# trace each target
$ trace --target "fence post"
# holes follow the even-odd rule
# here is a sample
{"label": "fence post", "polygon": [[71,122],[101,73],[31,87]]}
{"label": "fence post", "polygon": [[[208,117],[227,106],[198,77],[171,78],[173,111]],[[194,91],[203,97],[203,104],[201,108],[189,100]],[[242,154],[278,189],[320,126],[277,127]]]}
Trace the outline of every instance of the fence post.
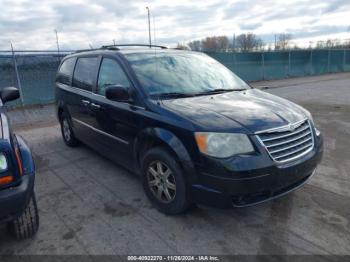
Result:
{"label": "fence post", "polygon": [[347,71],[346,70],[345,68],[346,66],[346,50],[344,47],[343,56],[343,72]]}
{"label": "fence post", "polygon": [[265,62],[264,51],[262,51],[262,75],[264,81],[265,79]]}
{"label": "fence post", "polygon": [[310,75],[313,75],[313,70],[312,72],[313,66],[313,51],[311,48],[310,53]]}
{"label": "fence post", "polygon": [[20,78],[18,70],[18,67],[16,58],[12,43],[11,44],[12,56],[13,58],[15,70],[17,80],[17,84],[19,91],[20,95],[20,99],[23,106],[24,104],[24,99],[22,89]]}
{"label": "fence post", "polygon": [[330,49],[328,49],[328,73],[330,73]]}
{"label": "fence post", "polygon": [[287,75],[288,79],[291,75],[291,50],[289,50],[288,53],[288,77]]}

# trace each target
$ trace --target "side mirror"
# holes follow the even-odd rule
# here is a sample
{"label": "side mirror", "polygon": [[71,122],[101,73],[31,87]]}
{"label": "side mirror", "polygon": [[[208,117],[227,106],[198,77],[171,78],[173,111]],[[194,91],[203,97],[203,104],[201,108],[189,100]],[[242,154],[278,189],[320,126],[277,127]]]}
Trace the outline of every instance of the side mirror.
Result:
{"label": "side mirror", "polygon": [[114,86],[110,86],[106,88],[105,94],[106,98],[113,101],[122,102],[130,102],[131,100],[131,99],[128,88],[120,85],[116,85]]}
{"label": "side mirror", "polygon": [[0,93],[0,96],[3,103],[4,105],[7,102],[18,99],[20,96],[19,90],[15,87],[6,87],[2,89]]}

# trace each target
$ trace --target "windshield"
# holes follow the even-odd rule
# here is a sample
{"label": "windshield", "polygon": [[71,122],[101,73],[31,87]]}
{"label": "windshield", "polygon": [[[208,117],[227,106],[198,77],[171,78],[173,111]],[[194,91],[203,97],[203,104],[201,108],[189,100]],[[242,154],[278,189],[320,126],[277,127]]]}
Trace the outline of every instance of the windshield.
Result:
{"label": "windshield", "polygon": [[236,90],[249,89],[249,86],[228,69],[217,61],[204,54],[187,52],[171,53],[160,52],[155,54],[149,53],[140,53],[124,54],[130,63],[143,87],[149,95],[176,94],[190,95],[203,94],[218,91],[232,91]]}

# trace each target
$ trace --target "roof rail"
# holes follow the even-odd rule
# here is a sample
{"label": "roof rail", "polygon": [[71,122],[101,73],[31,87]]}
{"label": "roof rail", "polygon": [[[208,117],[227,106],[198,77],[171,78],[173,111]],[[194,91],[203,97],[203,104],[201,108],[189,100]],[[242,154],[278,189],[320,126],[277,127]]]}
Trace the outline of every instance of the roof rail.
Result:
{"label": "roof rail", "polygon": [[75,53],[79,53],[84,52],[94,51],[101,50],[100,48],[94,48],[92,49],[84,49],[75,51]]}
{"label": "roof rail", "polygon": [[167,49],[167,47],[165,46],[156,45],[142,44],[117,44],[115,45],[110,45],[102,46],[101,50],[102,49],[111,49],[121,47],[134,47],[132,46],[139,47],[157,47],[163,49]]}
{"label": "roof rail", "polygon": [[163,49],[167,49],[167,47],[165,46],[156,45],[142,44],[118,44],[116,45],[107,45],[103,46],[100,48],[87,49],[77,50],[75,53],[87,52],[103,50],[116,50],[116,51],[120,50],[119,47],[134,47],[132,46],[139,47],[157,47]]}

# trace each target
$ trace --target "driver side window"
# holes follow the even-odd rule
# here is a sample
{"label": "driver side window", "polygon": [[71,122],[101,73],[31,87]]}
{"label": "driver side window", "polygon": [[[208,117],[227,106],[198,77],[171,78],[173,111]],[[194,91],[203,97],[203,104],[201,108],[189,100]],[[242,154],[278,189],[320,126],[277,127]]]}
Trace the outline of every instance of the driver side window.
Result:
{"label": "driver side window", "polygon": [[130,83],[127,77],[117,61],[108,58],[104,58],[102,62],[99,74],[97,91],[99,95],[105,96],[105,91],[108,86],[115,85],[120,85],[125,87],[129,87]]}

